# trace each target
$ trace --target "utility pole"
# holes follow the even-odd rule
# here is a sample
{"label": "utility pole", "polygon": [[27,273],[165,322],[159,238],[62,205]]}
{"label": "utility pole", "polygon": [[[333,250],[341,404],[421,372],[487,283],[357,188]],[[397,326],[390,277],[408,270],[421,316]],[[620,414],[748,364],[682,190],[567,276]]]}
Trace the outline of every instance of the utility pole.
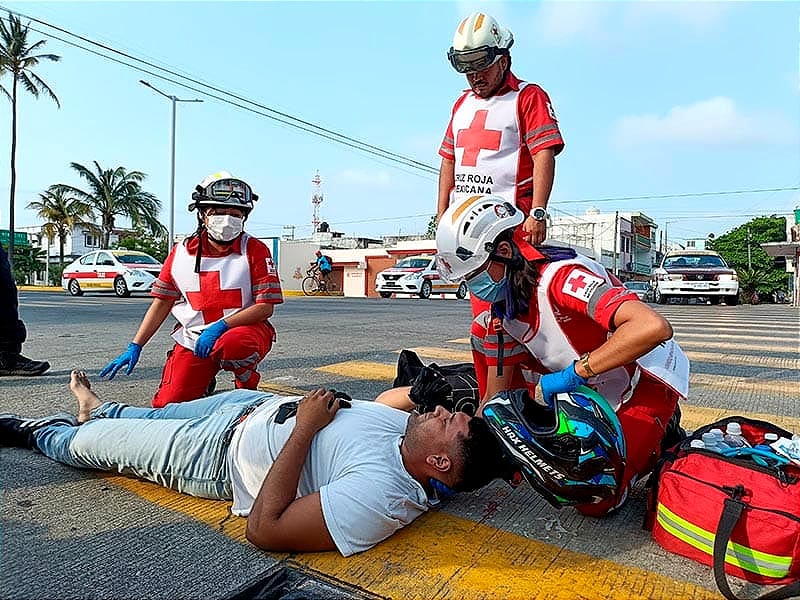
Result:
{"label": "utility pole", "polygon": [[750,226],[748,226],[747,231],[747,242],[748,264],[748,270],[752,270],[751,257],[751,230]]}
{"label": "utility pole", "polygon": [[613,272],[615,276],[618,276],[618,255],[619,227],[618,229],[619,221],[619,211],[615,211],[614,232],[614,243],[613,248],[614,252],[613,259]]}
{"label": "utility pole", "polygon": [[170,252],[174,243],[174,208],[175,186],[175,160],[176,116],[176,102],[193,102],[198,103],[204,101],[201,99],[180,99],[173,95],[169,95],[143,80],[139,80],[140,83],[170,100],[172,105],[171,118],[171,163],[170,196],[169,221],[167,252]]}

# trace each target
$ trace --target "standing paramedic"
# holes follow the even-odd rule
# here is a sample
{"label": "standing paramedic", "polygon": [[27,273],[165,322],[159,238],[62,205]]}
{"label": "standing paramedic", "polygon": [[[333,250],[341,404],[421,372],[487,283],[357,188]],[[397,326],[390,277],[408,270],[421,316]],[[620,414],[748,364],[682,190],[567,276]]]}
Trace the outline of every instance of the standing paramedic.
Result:
{"label": "standing paramedic", "polygon": [[440,275],[452,280],[464,277],[471,294],[490,304],[492,313],[500,320],[500,327],[490,328],[490,310],[478,314],[472,323],[471,344],[482,405],[500,391],[528,388],[532,399],[538,381],[545,404],[552,406],[553,395],[586,385],[600,393],[617,413],[625,438],[627,458],[622,480],[615,496],[603,502],[576,506],[582,513],[598,517],[623,504],[631,485],[651,471],[663,448],[680,440],[678,400],[688,394],[689,362],[673,338],[670,324],[623,286],[614,284],[603,266],[566,248],[532,247],[517,230],[525,217],[521,211],[497,196],[475,197],[447,210],[438,225],[436,237]]}
{"label": "standing paramedic", "polygon": [[466,75],[469,86],[454,104],[450,121],[439,151],[442,158],[439,177],[437,216],[439,221],[450,203],[459,203],[476,194],[496,194],[520,209],[525,217],[521,227],[533,245],[541,244],[546,236],[546,210],[555,175],[555,156],[562,151],[564,144],[550,100],[546,92],[538,85],[521,81],[511,71],[510,49],[514,40],[512,32],[500,26],[495,19],[485,13],[475,13],[460,22],[447,57],[455,70]]}
{"label": "standing paramedic", "polygon": [[216,374],[222,369],[234,373],[235,388],[256,389],[260,378],[256,367],[270,350],[275,338],[275,331],[269,321],[275,306],[283,301],[278,275],[269,250],[262,242],[243,232],[243,225],[258,198],[247,183],[224,171],[205,177],[193,192],[189,210],[197,210],[198,228],[192,236],[173,247],[152,290],[153,301],[127,350],[107,365],[99,374],[112,379],[121,368],[127,365],[125,373],[130,374],[138,361],[142,348],[156,332],[171,312],[178,322],[172,336],[176,343],[168,353],[160,385],[152,401],[153,407],[200,398],[213,388]]}

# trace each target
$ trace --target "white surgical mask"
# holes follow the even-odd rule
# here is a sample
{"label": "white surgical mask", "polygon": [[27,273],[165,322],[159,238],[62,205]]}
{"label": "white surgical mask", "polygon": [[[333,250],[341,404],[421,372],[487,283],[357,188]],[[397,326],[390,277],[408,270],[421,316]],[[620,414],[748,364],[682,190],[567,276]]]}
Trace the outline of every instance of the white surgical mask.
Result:
{"label": "white surgical mask", "polygon": [[225,215],[211,215],[206,218],[206,229],[210,238],[223,242],[229,242],[235,240],[243,231],[243,225],[244,219],[236,216],[224,214]]}

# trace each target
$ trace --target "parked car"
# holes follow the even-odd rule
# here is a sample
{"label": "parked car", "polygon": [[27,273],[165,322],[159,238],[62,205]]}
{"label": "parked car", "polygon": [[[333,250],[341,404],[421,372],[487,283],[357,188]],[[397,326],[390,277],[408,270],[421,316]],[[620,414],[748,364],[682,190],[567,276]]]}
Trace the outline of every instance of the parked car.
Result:
{"label": "parked car", "polygon": [[635,292],[639,299],[645,302],[653,302],[653,291],[649,282],[641,281],[629,281],[624,283],[624,287]]}
{"label": "parked car", "polygon": [[435,257],[431,255],[408,256],[399,261],[395,266],[380,272],[376,277],[375,288],[382,298],[389,298],[394,293],[415,294],[422,298],[429,298],[432,293],[443,294],[441,293],[455,294],[457,298],[462,299],[467,295],[467,287],[465,282],[452,283],[441,278],[435,267]]}
{"label": "parked car", "polygon": [[162,267],[161,263],[151,256],[142,252],[127,250],[101,250],[87,253],[66,266],[62,274],[62,286],[71,296],[81,296],[85,292],[113,292],[119,297],[127,297],[133,292],[149,292]]}
{"label": "parked car", "polygon": [[694,251],[673,251],[665,255],[660,266],[653,270],[655,299],[659,304],[665,304],[672,298],[706,297],[713,304],[718,304],[722,298],[727,304],[734,305],[738,303],[739,285],[736,272],[726,264],[723,258],[717,252],[693,250]]}

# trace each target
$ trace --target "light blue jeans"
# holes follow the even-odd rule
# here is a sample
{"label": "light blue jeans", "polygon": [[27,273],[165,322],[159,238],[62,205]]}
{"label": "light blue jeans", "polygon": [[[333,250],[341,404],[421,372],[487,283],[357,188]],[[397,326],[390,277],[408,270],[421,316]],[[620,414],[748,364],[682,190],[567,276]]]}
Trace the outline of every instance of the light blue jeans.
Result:
{"label": "light blue jeans", "polygon": [[34,433],[35,447],[51,459],[74,467],[118,472],[157,483],[183,493],[211,499],[232,499],[232,494],[226,459],[229,443],[236,426],[247,413],[274,395],[256,390],[235,390],[188,402],[169,404],[163,408],[140,408],[107,401],[91,412],[91,420],[79,426],[57,424],[44,427]]}

